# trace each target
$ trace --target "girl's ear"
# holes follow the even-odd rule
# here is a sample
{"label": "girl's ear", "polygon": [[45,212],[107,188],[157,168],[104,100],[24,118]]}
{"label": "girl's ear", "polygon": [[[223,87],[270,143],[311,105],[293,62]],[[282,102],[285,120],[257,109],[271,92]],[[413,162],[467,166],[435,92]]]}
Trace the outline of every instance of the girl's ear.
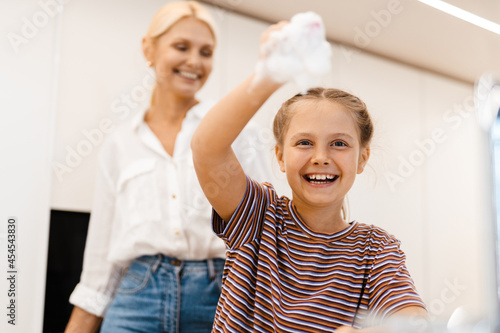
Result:
{"label": "girl's ear", "polygon": [[358,162],[358,165],[357,174],[361,174],[363,172],[366,165],[370,156],[370,147],[366,147],[362,148]]}
{"label": "girl's ear", "polygon": [[278,146],[280,145],[276,145],[275,148],[275,152],[278,163],[279,163],[280,169],[284,174],[285,172],[285,164],[283,158],[283,154],[282,149]]}

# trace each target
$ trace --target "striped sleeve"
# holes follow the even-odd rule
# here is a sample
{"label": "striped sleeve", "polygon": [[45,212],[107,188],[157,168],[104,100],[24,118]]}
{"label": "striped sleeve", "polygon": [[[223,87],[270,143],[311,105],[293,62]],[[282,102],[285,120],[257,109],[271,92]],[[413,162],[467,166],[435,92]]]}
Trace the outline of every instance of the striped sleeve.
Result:
{"label": "striped sleeve", "polygon": [[266,208],[268,207],[271,195],[275,195],[273,187],[269,185],[260,184],[247,176],[247,182],[245,194],[242,200],[232,216],[229,222],[225,222],[213,209],[212,216],[212,222],[213,230],[226,244],[229,249],[237,249],[245,244],[254,241],[260,235],[264,221]]}
{"label": "striped sleeve", "polygon": [[419,306],[425,308],[425,305],[418,294],[413,281],[405,265],[406,257],[403,251],[401,250],[399,241],[392,241],[384,246],[377,254],[370,276],[370,305],[369,307],[370,317],[376,320],[384,320],[392,314],[409,306]]}

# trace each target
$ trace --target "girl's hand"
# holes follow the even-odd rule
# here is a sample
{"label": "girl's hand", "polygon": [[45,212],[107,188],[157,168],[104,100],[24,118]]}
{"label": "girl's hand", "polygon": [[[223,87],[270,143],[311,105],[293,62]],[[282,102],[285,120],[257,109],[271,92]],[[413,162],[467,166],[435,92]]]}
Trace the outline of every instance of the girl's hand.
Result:
{"label": "girl's hand", "polygon": [[356,329],[352,327],[346,326],[341,326],[334,332],[337,333],[396,333],[391,330],[386,328],[381,327],[377,327],[361,329]]}
{"label": "girl's hand", "polygon": [[255,72],[255,83],[264,80],[271,80],[282,84],[293,82],[304,94],[309,88],[320,86],[322,79],[331,69],[331,45],[327,42],[323,23],[320,16],[310,11],[294,15],[289,21],[282,21],[269,27],[261,36],[259,55],[259,60],[256,65]]}
{"label": "girl's hand", "polygon": [[352,327],[345,326],[341,326],[334,332],[337,333],[355,333],[360,331]]}
{"label": "girl's hand", "polygon": [[260,60],[264,59],[268,56],[271,49],[266,44],[269,40],[271,33],[282,30],[288,23],[289,25],[289,21],[284,20],[270,26],[269,26],[267,30],[262,33],[260,41],[259,56]]}
{"label": "girl's hand", "polygon": [[264,85],[266,91],[269,86],[274,91],[283,85],[286,81],[281,81],[271,76],[265,65],[276,46],[279,41],[275,37],[273,41],[272,34],[274,33],[278,33],[290,23],[287,21],[281,21],[268,27],[267,30],[262,33],[259,46],[259,59],[256,66],[250,86],[250,91],[257,90],[259,85]]}

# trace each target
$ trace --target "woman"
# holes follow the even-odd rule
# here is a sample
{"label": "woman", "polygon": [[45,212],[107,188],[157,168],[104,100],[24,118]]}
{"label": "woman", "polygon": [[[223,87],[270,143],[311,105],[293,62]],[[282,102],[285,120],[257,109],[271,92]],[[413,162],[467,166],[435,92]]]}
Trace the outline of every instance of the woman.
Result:
{"label": "woman", "polygon": [[[104,316],[101,332],[210,332],[220,291],[225,252],[224,244],[212,233],[210,222],[211,208],[198,183],[194,170],[190,145],[192,134],[211,104],[199,102],[195,95],[204,85],[212,70],[212,55],[216,45],[214,22],[209,13],[194,1],[168,3],[155,16],[143,41],[143,51],[148,64],[154,68],[156,75],[156,84],[149,109],[111,134],[101,148],[97,187],[86,246],[82,276],[70,299],[75,306],[65,332],[96,332]],[[246,132],[235,146],[235,150],[250,174],[257,179],[266,180],[266,152],[256,152],[258,136],[255,128],[247,127]],[[213,176],[224,182],[234,171],[229,164],[226,169]],[[214,183],[209,189],[216,194],[220,187]]]}

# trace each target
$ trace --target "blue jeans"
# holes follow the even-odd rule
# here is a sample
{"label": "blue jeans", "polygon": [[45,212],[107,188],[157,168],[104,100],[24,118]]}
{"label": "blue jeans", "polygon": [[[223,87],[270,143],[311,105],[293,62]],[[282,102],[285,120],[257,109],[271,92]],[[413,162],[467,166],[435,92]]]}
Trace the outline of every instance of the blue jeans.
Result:
{"label": "blue jeans", "polygon": [[106,313],[101,329],[101,333],[159,332],[157,333],[207,333],[211,331],[221,290],[222,273],[225,261],[221,259],[215,259],[199,261],[181,261],[171,257],[159,255],[141,257],[132,262],[115,295],[114,299]]}

